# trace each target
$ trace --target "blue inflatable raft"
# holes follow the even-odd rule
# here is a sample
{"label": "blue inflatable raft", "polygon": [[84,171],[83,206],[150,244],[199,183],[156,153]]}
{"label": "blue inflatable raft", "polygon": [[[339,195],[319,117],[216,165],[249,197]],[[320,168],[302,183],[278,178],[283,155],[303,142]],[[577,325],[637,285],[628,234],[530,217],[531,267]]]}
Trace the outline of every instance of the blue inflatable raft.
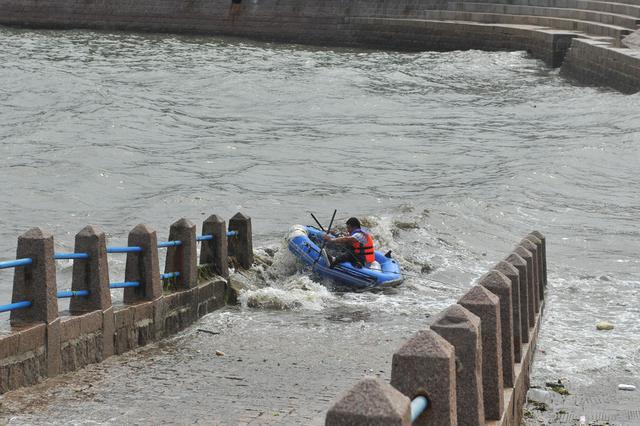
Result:
{"label": "blue inflatable raft", "polygon": [[341,263],[330,269],[327,257],[319,251],[322,244],[322,236],[326,233],[311,226],[296,225],[291,229],[288,239],[289,250],[306,266],[313,267],[313,271],[322,277],[331,279],[343,285],[360,289],[393,286],[399,285],[403,280],[399,265],[396,260],[386,256],[381,252],[375,251],[375,263],[370,267],[357,267],[348,262]]}

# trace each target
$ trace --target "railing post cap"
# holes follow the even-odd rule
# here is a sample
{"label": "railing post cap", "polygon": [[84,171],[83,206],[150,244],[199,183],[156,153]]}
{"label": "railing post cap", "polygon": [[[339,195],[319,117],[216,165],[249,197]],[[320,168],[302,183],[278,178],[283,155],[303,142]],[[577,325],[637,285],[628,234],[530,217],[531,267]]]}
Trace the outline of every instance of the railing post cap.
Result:
{"label": "railing post cap", "polygon": [[171,227],[178,228],[192,228],[195,226],[191,221],[184,217],[179,219],[172,224],[171,223]]}
{"label": "railing post cap", "polygon": [[377,378],[364,378],[355,384],[350,390],[339,396],[337,400],[328,411],[325,424],[329,426],[345,425],[360,426],[396,425],[401,426],[410,425],[410,399],[404,395],[390,385]]}
{"label": "railing post cap", "polygon": [[519,244],[521,246],[526,249],[530,251],[532,250],[536,250],[537,248],[535,244],[531,241],[525,238],[526,239],[521,240]]}
{"label": "railing post cap", "polygon": [[500,272],[506,276],[507,277],[517,277],[518,275],[518,271],[513,264],[510,263],[505,260],[499,262],[495,265],[493,269]]}
{"label": "railing post cap", "polygon": [[224,223],[225,220],[221,217],[217,215],[213,214],[214,215],[211,215],[203,222],[208,223]]}
{"label": "railing post cap", "polygon": [[[526,266],[526,263],[527,264],[525,260],[520,254],[515,251],[506,257],[505,261],[509,263],[514,266]],[[527,250],[522,249],[525,251]]]}
{"label": "railing post cap", "polygon": [[250,217],[241,212],[237,212],[231,219],[232,220],[245,220],[245,221],[250,219]]}
{"label": "railing post cap", "polygon": [[514,249],[514,253],[521,257],[524,260],[526,265],[526,259],[528,258],[532,258],[533,254],[523,246],[521,245],[520,245]]}
{"label": "railing post cap", "polygon": [[468,329],[476,333],[480,325],[480,318],[459,304],[453,304],[448,308],[441,312],[433,318],[431,328],[434,329],[443,328],[451,328]]}
{"label": "railing post cap", "polygon": [[421,358],[427,356],[430,358],[449,359],[455,356],[455,351],[454,346],[434,331],[430,329],[425,329],[417,332],[398,349],[393,355],[394,362],[396,357],[403,358]]}
{"label": "railing post cap", "polygon": [[490,291],[484,287],[480,285],[476,285],[468,291],[459,299],[458,304],[465,306],[474,306],[472,305],[478,306],[482,305],[485,306],[489,305],[490,306],[499,305],[499,298],[494,294]]}
{"label": "railing post cap", "polygon": [[147,225],[142,223],[137,225],[130,231],[130,234],[150,234],[155,232],[156,231]]}
{"label": "railing post cap", "polygon": [[[500,270],[493,269],[484,275],[479,279],[478,284],[484,287],[491,289],[499,289],[501,288],[506,289],[511,288],[511,280],[504,274]],[[511,267],[515,269],[512,265]],[[515,272],[517,275],[517,270]]]}
{"label": "railing post cap", "polygon": [[536,237],[542,241],[546,240],[545,239],[545,236],[540,232],[536,230],[533,231],[529,234],[532,235]]}
{"label": "railing post cap", "polygon": [[18,237],[21,239],[31,239],[35,240],[40,239],[46,239],[54,237],[51,233],[39,227],[33,227]]}
{"label": "railing post cap", "polygon": [[92,225],[90,224],[81,229],[78,233],[77,236],[83,237],[96,236],[103,235],[104,231],[96,225]]}

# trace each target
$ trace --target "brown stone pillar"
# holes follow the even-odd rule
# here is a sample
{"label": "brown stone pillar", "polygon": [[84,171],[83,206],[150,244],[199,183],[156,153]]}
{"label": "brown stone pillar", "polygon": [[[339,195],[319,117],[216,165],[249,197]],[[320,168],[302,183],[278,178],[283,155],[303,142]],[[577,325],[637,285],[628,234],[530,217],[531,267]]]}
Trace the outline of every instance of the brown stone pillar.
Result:
{"label": "brown stone pillar", "polygon": [[238,236],[230,236],[228,239],[228,254],[236,259],[239,266],[244,269],[250,269],[253,263],[252,234],[251,218],[241,213],[238,213],[229,220],[229,231],[238,231]]}
{"label": "brown stone pillar", "polygon": [[518,246],[513,252],[526,261],[526,275],[529,309],[529,327],[533,327],[535,320],[535,316],[539,309],[539,301],[537,293],[537,286],[535,285],[533,273],[534,263],[534,258],[532,253],[522,246]]}
{"label": "brown stone pillar", "polygon": [[325,426],[385,426],[389,425],[400,426],[411,426],[410,400],[390,385],[377,378],[365,378],[356,383],[350,390],[340,396],[327,413],[325,421]]}
{"label": "brown stone pillar", "polygon": [[214,272],[222,277],[229,278],[228,263],[228,240],[226,234],[226,224],[224,220],[216,215],[212,215],[203,222],[202,231],[202,235],[212,235],[212,239],[203,241],[201,243],[200,264],[210,264]]}
{"label": "brown stone pillar", "polygon": [[11,325],[19,325],[23,323],[43,322],[50,323],[58,318],[56,271],[54,261],[54,243],[52,234],[40,228],[32,228],[18,238],[16,254],[16,259],[31,258],[33,263],[15,268],[12,298],[12,303],[23,301],[32,301],[32,307],[11,311],[10,316]]}
{"label": "brown stone pillar", "polygon": [[482,356],[480,320],[477,316],[458,304],[454,304],[433,318],[431,329],[440,335],[454,347],[456,356],[456,398],[457,420],[458,425],[484,425],[485,417],[484,412],[482,374]]}
{"label": "brown stone pillar", "polygon": [[534,244],[536,248],[537,266],[536,273],[537,277],[538,291],[540,301],[544,300],[545,296],[544,274],[543,259],[542,251],[543,247],[542,245],[542,241],[534,235],[530,234],[524,239]]}
{"label": "brown stone pillar", "polygon": [[415,425],[425,425],[452,426],[457,424],[456,397],[456,381],[455,352],[454,347],[431,329],[418,332],[393,354],[391,381],[391,385],[411,399],[419,395],[426,396],[429,402],[429,413],[416,419]]}
{"label": "brown stone pillar", "polygon": [[[521,308],[520,301],[520,287],[518,270],[512,265],[505,261],[501,261],[495,265],[494,270],[502,273],[510,280],[511,286],[512,325],[512,336],[514,359],[514,363],[520,363],[522,355],[521,326],[521,319],[520,312]],[[505,387],[509,387],[506,380],[505,381]],[[503,349],[503,358],[505,353]]]}
{"label": "brown stone pillar", "polygon": [[156,231],[143,224],[139,224],[129,233],[128,242],[128,246],[138,246],[142,248],[142,252],[127,253],[125,272],[125,281],[136,281],[140,283],[139,287],[124,288],[124,303],[131,303],[143,300],[151,301],[156,299],[162,295],[162,288],[160,280],[159,266]]}
{"label": "brown stone pillar", "polygon": [[31,323],[44,322],[46,326],[45,344],[46,350],[47,376],[51,377],[57,375],[61,370],[60,321],[58,312],[56,274],[54,259],[54,242],[52,234],[37,227],[31,229],[19,237],[16,253],[16,259],[32,258],[31,264],[15,268],[12,299],[13,303],[21,301],[32,301],[32,307],[11,311],[10,319],[11,325],[24,325]]}
{"label": "brown stone pillar", "polygon": [[530,308],[532,301],[529,300],[529,290],[527,282],[527,263],[523,258],[513,252],[504,260],[517,269],[518,273],[520,300],[521,340],[523,344],[529,342],[529,329],[530,325],[534,320],[534,315],[533,307]]}
{"label": "brown stone pillar", "polygon": [[191,222],[185,218],[181,218],[170,226],[169,241],[181,241],[181,245],[168,247],[167,249],[165,265],[165,273],[176,272],[181,273],[175,280],[177,289],[182,290],[193,288],[197,285],[198,272],[197,269],[197,255],[196,226]]}
{"label": "brown stone pillar", "polygon": [[[479,279],[478,284],[488,290],[499,298],[500,314],[501,344],[503,387],[513,387],[514,383],[514,376],[513,319],[511,281],[505,275],[498,271],[492,270]],[[483,339],[484,337],[484,322],[483,324]],[[487,406],[485,402],[485,412]]]}
{"label": "brown stone pillar", "polygon": [[485,419],[497,420],[501,418],[504,406],[503,393],[502,351],[501,332],[500,301],[498,297],[482,286],[476,284],[457,302],[462,306],[480,318],[481,322],[483,398],[485,415]]}
{"label": "brown stone pillar", "polygon": [[537,247],[533,242],[527,239],[523,239],[519,244],[527,250],[532,254],[532,268],[531,273],[533,281],[535,297],[536,297],[536,313],[540,312],[540,307],[543,296],[540,292],[541,285],[539,283],[538,267],[539,259]]}
{"label": "brown stone pillar", "polygon": [[99,310],[107,310],[112,304],[109,283],[108,263],[106,249],[106,237],[104,232],[96,226],[88,225],[75,235],[75,253],[87,253],[90,257],[86,259],[73,260],[72,290],[76,291],[83,290],[89,290],[89,297],[73,297],[70,301],[70,310],[74,315]]}
{"label": "brown stone pillar", "polygon": [[542,245],[541,253],[543,270],[542,274],[544,287],[546,288],[547,284],[547,271],[546,248],[546,239],[544,235],[538,231],[534,231],[530,234],[538,238],[541,241]]}

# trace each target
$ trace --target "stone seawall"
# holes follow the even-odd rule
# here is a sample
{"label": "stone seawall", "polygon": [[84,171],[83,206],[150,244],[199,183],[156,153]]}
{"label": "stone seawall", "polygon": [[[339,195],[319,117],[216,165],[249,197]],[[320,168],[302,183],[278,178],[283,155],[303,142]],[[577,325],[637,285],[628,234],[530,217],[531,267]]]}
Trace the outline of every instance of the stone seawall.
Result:
{"label": "stone seawall", "polygon": [[[37,383],[45,378],[76,370],[90,364],[100,362],[113,354],[121,354],[178,332],[208,313],[224,306],[228,297],[228,261],[241,268],[249,268],[253,261],[251,238],[251,218],[238,214],[229,221],[229,232],[222,218],[213,215],[203,222],[203,235],[196,237],[196,226],[184,218],[176,222],[170,228],[169,242],[158,243],[155,231],[144,225],[138,225],[130,232],[128,247],[107,247],[105,233],[94,226],[88,226],[76,235],[75,254],[54,253],[53,236],[39,228],[34,228],[18,238],[17,259],[30,259],[31,263],[15,268],[12,303],[29,303],[28,307],[11,309],[11,329],[0,333],[0,393]],[[69,255],[81,256],[73,260],[72,291],[57,291],[54,261]],[[107,253],[126,253],[127,259],[124,283],[109,283]],[[112,305],[110,291],[114,288],[124,288],[124,304]],[[165,274],[159,273],[158,248],[167,248]],[[58,300],[62,297],[71,297],[70,312],[58,313]],[[198,241],[202,244],[199,262],[196,247]]]}
{"label": "stone seawall", "polygon": [[[77,28],[202,34],[246,37],[261,40],[303,43],[317,45],[352,46],[417,51],[428,50],[442,51],[471,49],[490,50],[524,50],[553,67],[561,66],[568,49],[574,46],[571,63],[563,73],[584,82],[608,85],[628,93],[640,90],[640,73],[626,73],[623,82],[605,46],[619,47],[623,37],[634,30],[612,24],[619,21],[634,26],[634,17],[600,11],[587,12],[568,8],[558,16],[558,7],[518,6],[524,11],[516,13],[492,3],[471,3],[436,0],[326,0],[319,2],[304,0],[115,0],[107,2],[99,0],[0,0],[0,24],[38,28]],[[589,33],[601,44],[583,59],[584,45],[573,39],[589,37]],[[640,66],[640,58],[628,54],[624,60],[631,68]],[[640,7],[630,5],[620,11],[640,16]],[[623,48],[618,55],[624,55],[632,50]],[[554,6],[567,0],[550,0]],[[530,0],[531,5],[543,0]],[[499,3],[504,0],[485,0]],[[511,0],[515,4],[522,0]]]}
{"label": "stone seawall", "polygon": [[[390,385],[377,378],[368,378],[360,381],[336,400],[326,415],[326,426],[405,425],[485,425],[516,426],[521,424],[525,399],[530,383],[529,374],[535,351],[544,305],[547,274],[546,269],[546,239],[538,232],[533,232],[519,242],[511,253],[500,261],[454,304],[431,319],[428,325],[408,340],[393,355]],[[414,415],[414,402],[425,396],[428,402],[427,409]]]}

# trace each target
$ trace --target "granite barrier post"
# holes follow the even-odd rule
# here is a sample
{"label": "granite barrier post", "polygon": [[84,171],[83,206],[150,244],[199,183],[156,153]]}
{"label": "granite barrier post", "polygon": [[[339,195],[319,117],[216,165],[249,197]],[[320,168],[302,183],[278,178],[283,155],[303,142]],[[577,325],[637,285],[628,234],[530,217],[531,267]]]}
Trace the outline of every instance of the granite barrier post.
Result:
{"label": "granite barrier post", "polygon": [[197,267],[197,256],[196,225],[185,218],[181,218],[170,226],[169,241],[181,241],[180,245],[167,248],[165,263],[165,273],[176,272],[181,273],[176,279],[176,288],[179,290],[184,290],[192,288],[197,285],[198,272]]}
{"label": "granite barrier post", "polygon": [[542,248],[542,241],[534,235],[530,234],[524,240],[529,241],[534,244],[536,248],[537,262],[537,280],[539,296],[541,302],[545,299],[545,295],[544,274],[543,259]]}
{"label": "granite barrier post", "polygon": [[212,239],[201,242],[200,264],[211,264],[214,272],[224,278],[229,278],[228,261],[228,242],[226,234],[226,224],[224,220],[216,215],[210,215],[202,224],[202,235],[212,235]]}
{"label": "granite barrier post", "polygon": [[365,378],[356,383],[350,390],[340,396],[327,413],[325,420],[325,426],[385,426],[389,425],[400,426],[411,426],[411,420],[410,399],[404,395],[390,385],[377,378]]}
{"label": "granite barrier post", "polygon": [[537,237],[541,242],[542,246],[541,250],[542,256],[542,265],[543,269],[542,274],[544,287],[546,288],[547,284],[547,271],[546,248],[546,239],[544,235],[538,231],[533,231],[530,235]]}
{"label": "granite barrier post", "polygon": [[14,310],[10,312],[10,321],[12,325],[18,325],[26,323],[41,322],[51,323],[58,318],[58,314],[56,274],[54,259],[54,244],[52,234],[40,228],[32,228],[18,238],[16,254],[16,259],[31,258],[32,264],[15,268],[12,298],[12,303],[23,301],[31,301],[33,305],[29,308]]}
{"label": "granite barrier post", "polygon": [[74,260],[72,278],[72,291],[89,290],[89,297],[73,297],[70,301],[70,311],[75,315],[95,311],[102,311],[102,358],[104,359],[114,354],[114,335],[115,327],[109,281],[108,262],[106,248],[106,235],[99,227],[88,225],[75,235],[75,245],[74,252],[79,253],[88,253],[89,259]]}
{"label": "granite barrier post", "polygon": [[106,247],[106,237],[104,232],[96,226],[88,225],[75,235],[75,253],[88,253],[89,259],[73,260],[72,290],[76,291],[83,290],[88,290],[90,294],[86,297],[74,297],[70,299],[70,312],[74,314],[80,314],[99,310],[103,311],[109,309],[112,303],[109,287],[109,277]]}
{"label": "granite barrier post", "polygon": [[521,245],[520,245],[515,248],[514,252],[524,259],[526,263],[526,270],[527,288],[529,300],[530,327],[533,327],[535,320],[535,316],[539,310],[539,300],[537,292],[537,285],[535,284],[533,272],[534,266],[534,256],[530,251]]}
{"label": "granite barrier post", "polygon": [[481,331],[480,318],[458,304],[454,304],[436,316],[430,328],[448,341],[455,348],[456,362],[456,401],[457,421],[458,425],[480,426],[484,424],[485,419],[483,397],[482,364]]}
{"label": "granite barrier post", "polygon": [[391,379],[391,385],[411,399],[419,395],[426,396],[429,402],[428,415],[423,415],[417,418],[414,424],[419,425],[425,425],[452,426],[457,424],[456,391],[456,367],[454,347],[442,337],[432,330],[428,329],[419,331],[411,338],[393,355]]}
{"label": "granite barrier post", "polygon": [[501,339],[501,350],[502,360],[503,386],[510,388],[514,386],[514,356],[513,333],[513,317],[512,300],[511,281],[505,275],[498,271],[492,270],[480,278],[478,284],[488,290],[499,298]]}
{"label": "granite barrier post", "polygon": [[140,301],[152,301],[158,298],[162,295],[162,286],[160,280],[159,265],[157,245],[157,236],[156,231],[144,224],[139,224],[129,232],[128,243],[129,246],[138,246],[142,248],[142,252],[127,253],[125,272],[125,281],[136,281],[140,283],[139,287],[129,287],[124,289],[124,303],[130,303]]}
{"label": "granite barrier post", "polygon": [[486,419],[497,420],[501,418],[504,406],[503,390],[502,351],[501,332],[500,299],[490,291],[477,284],[461,297],[458,303],[480,318],[481,324],[482,378],[484,410]]}
{"label": "granite barrier post", "polygon": [[539,259],[537,247],[533,242],[527,239],[524,239],[520,241],[519,245],[529,251],[532,255],[532,268],[531,273],[533,281],[535,297],[536,297],[536,314],[540,311],[541,302],[543,299],[543,292],[541,295],[541,287],[539,283],[539,279],[538,268]]}
{"label": "granite barrier post", "polygon": [[[495,265],[493,269],[503,274],[510,280],[511,286],[511,290],[512,322],[514,363],[520,363],[522,356],[522,349],[521,330],[522,326],[521,319],[520,289],[519,276],[518,270],[511,264],[505,261],[501,261]],[[505,381],[505,386],[508,387],[506,380]]]}
{"label": "granite barrier post", "polygon": [[529,291],[527,281],[526,261],[521,257],[515,253],[511,253],[504,261],[515,267],[518,273],[520,300],[521,340],[523,344],[529,342],[529,329],[532,319],[535,314],[532,307],[530,309]]}
{"label": "granite barrier post", "polygon": [[228,242],[228,255],[234,257],[238,264],[238,266],[244,269],[250,269],[253,263],[252,232],[251,218],[241,213],[238,213],[229,220],[229,231],[237,231],[239,235],[229,237]]}
{"label": "granite barrier post", "polygon": [[47,376],[52,377],[58,374],[61,368],[60,335],[60,320],[58,312],[56,273],[54,261],[54,244],[53,235],[40,228],[36,227],[31,229],[19,237],[16,252],[16,259],[31,258],[32,264],[15,268],[12,298],[13,303],[21,301],[31,301],[33,305],[29,308],[10,311],[10,322],[12,326],[17,326],[43,322],[46,324],[45,344],[46,350]]}

